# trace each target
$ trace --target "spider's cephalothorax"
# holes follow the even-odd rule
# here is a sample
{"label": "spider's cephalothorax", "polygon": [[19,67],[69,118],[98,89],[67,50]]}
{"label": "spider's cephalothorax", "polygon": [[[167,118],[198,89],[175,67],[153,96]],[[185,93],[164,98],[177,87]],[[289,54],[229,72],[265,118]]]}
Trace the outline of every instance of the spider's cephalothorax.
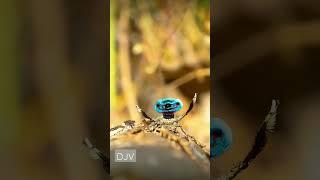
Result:
{"label": "spider's cephalothorax", "polygon": [[163,114],[163,118],[168,119],[173,119],[174,117],[174,113],[182,109],[183,105],[183,104],[179,99],[171,98],[162,98],[164,99],[159,99],[154,106],[155,111]]}

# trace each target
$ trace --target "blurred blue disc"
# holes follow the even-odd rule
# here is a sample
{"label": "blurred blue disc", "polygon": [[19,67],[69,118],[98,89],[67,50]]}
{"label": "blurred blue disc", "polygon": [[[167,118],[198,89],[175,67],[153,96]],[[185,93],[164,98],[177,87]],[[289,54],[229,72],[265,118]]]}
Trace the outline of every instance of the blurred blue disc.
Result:
{"label": "blurred blue disc", "polygon": [[215,158],[222,155],[223,153],[229,149],[232,143],[232,132],[230,128],[222,119],[218,118],[211,118],[210,126],[210,156],[211,158]]}

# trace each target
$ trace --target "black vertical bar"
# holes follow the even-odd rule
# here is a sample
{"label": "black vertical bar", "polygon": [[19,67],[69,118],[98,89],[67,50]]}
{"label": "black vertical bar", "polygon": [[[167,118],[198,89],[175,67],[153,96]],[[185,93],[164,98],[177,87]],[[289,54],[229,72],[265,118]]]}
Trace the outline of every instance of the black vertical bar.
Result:
{"label": "black vertical bar", "polygon": [[[107,92],[106,101],[106,116],[105,120],[107,123],[106,127],[107,131],[106,135],[107,143],[106,142],[107,148],[106,146],[107,152],[107,156],[111,155],[110,154],[110,112],[110,0],[107,0],[106,3],[105,19],[106,27],[105,25],[106,31],[106,44],[107,54],[106,63],[107,61],[106,70],[107,77],[106,81],[107,85],[107,89],[106,94]],[[109,175],[110,173],[110,168],[108,171]],[[110,165],[110,162],[109,163]]]}
{"label": "black vertical bar", "polygon": [[[214,28],[213,24],[214,20],[214,4],[213,0],[210,0],[210,79],[211,83],[210,88],[210,135],[211,133],[211,127],[213,126],[211,118],[212,119],[214,116],[214,96],[215,90],[214,92],[215,69],[215,64],[216,60],[214,58],[214,52],[213,43],[215,42],[214,35]],[[210,179],[213,180],[213,169],[214,167],[213,162],[214,161],[210,160]],[[210,154],[212,150],[210,145]],[[210,144],[211,142],[211,136],[210,138]]]}

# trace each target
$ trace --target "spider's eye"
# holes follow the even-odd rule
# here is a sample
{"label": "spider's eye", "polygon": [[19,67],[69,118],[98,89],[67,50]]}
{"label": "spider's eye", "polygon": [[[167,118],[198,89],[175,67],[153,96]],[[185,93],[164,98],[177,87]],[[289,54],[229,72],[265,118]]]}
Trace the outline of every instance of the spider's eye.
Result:
{"label": "spider's eye", "polygon": [[159,108],[160,106],[160,104],[155,105]]}
{"label": "spider's eye", "polygon": [[178,102],[176,102],[176,106],[179,106],[181,104]]}

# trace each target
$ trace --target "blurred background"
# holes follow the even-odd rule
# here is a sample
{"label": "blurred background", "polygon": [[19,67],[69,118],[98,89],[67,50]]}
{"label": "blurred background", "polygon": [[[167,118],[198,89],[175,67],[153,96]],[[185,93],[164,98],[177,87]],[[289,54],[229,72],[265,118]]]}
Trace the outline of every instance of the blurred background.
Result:
{"label": "blurred background", "polygon": [[[105,14],[107,2],[103,1],[41,0],[23,1],[1,0],[0,5],[1,10],[0,75],[1,82],[0,95],[0,173],[2,179],[66,179],[70,180],[105,179],[105,174],[98,163],[89,160],[81,150],[81,139],[87,136],[101,149],[107,151],[108,143],[106,136],[108,125],[108,81],[106,68],[108,64],[106,41],[109,30]],[[318,137],[320,104],[318,76],[319,59],[317,60],[320,41],[319,33],[320,3],[314,0],[277,1],[271,0],[252,1],[246,0],[213,1],[211,40],[214,48],[211,53],[215,63],[214,73],[213,104],[211,108],[216,116],[224,119],[233,129],[234,143],[230,151],[213,163],[216,175],[221,174],[229,170],[233,163],[242,159],[250,148],[259,124],[267,113],[272,99],[279,98],[280,102],[278,131],[271,138],[265,150],[238,179],[319,179],[320,175],[317,166],[319,158],[320,141]],[[111,31],[110,51],[114,51],[110,61],[112,109],[111,127],[122,123],[124,119],[140,119],[131,105],[136,102],[151,115],[155,115],[152,106],[157,98],[167,96],[179,98],[187,105],[196,91],[200,94],[199,102],[188,118],[182,122],[187,131],[199,138],[203,142],[209,142],[198,130],[207,123],[209,98],[208,56],[209,36],[208,14],[206,10],[208,1],[200,1],[195,6],[193,1],[148,1],[139,8],[133,0],[129,8],[125,5],[119,7],[115,3],[110,19],[112,25]],[[129,85],[125,86],[122,79],[130,71]],[[120,66],[130,67],[128,72],[121,70]]]}
{"label": "blurred background", "polygon": [[107,133],[108,91],[107,66],[108,62],[106,40],[107,35],[105,14],[108,3],[104,1],[40,0],[23,1],[3,0],[0,4],[0,19],[1,23],[0,44],[0,77],[1,81],[0,98],[0,179],[20,180],[29,180],[57,179],[72,180],[106,179],[106,173],[98,162],[90,160],[88,156],[81,148],[83,138],[88,137],[100,150],[107,151]]}
{"label": "blurred background", "polygon": [[252,1],[248,0],[229,0],[225,1],[212,1],[212,29],[211,40],[213,44],[212,54],[214,61],[214,71],[212,75],[214,80],[213,97],[214,101],[213,110],[213,115],[222,118],[232,127],[234,143],[230,150],[211,164],[214,169],[213,175],[217,176],[226,172],[232,167],[233,163],[243,159],[251,147],[257,130],[269,109],[273,98],[280,98],[280,104],[278,120],[278,131],[272,135],[264,151],[237,179],[283,180],[320,179],[320,173],[318,169],[320,143],[319,134],[320,124],[319,120],[320,104],[319,66],[320,34],[320,2],[312,0],[279,1],[271,0]]}
{"label": "blurred background", "polygon": [[159,98],[170,97],[181,99],[184,104],[184,108],[176,114],[182,115],[187,109],[195,93],[199,93],[199,100],[190,114],[181,122],[186,129],[187,132],[196,137],[209,148],[209,135],[210,87],[210,1],[183,0],[179,1],[165,1],[161,0],[151,1],[135,1],[127,0],[117,1],[111,0],[110,33],[110,48],[111,52],[110,57],[110,82],[111,112],[110,127],[114,127],[129,119],[141,122],[142,118],[135,108],[137,104],[152,117],[157,117],[161,115],[154,111],[153,106]]}

